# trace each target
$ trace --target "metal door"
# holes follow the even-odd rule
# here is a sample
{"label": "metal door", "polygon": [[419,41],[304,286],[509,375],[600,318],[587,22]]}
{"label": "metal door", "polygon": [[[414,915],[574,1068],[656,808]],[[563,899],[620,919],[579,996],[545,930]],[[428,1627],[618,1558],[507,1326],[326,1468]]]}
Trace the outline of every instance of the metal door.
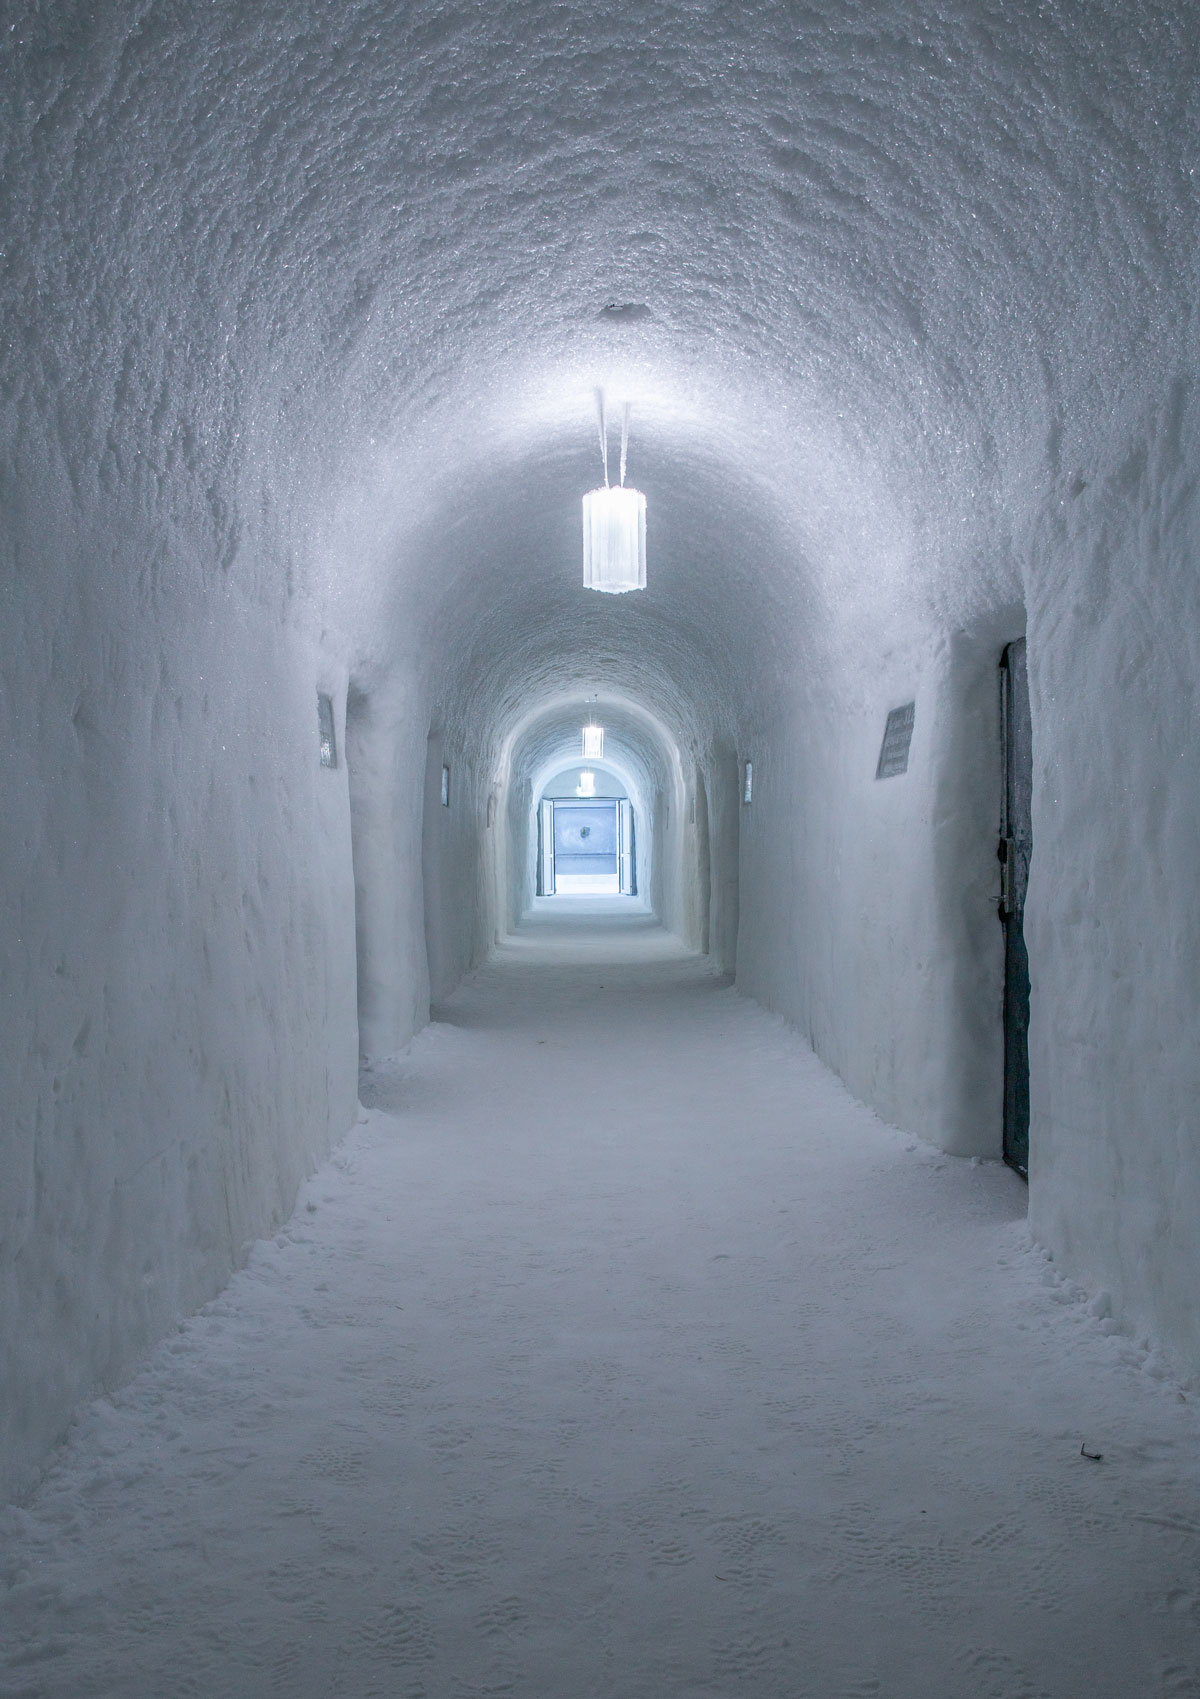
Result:
{"label": "metal door", "polygon": [[615,800],[597,799],[557,799],[553,805],[554,859],[556,890],[573,888],[563,883],[569,878],[613,879],[615,885],[618,874],[618,847],[617,806]]}
{"label": "metal door", "polygon": [[1029,1060],[1030,982],[1028,954],[1023,934],[1023,918],[1031,855],[1032,740],[1025,639],[1007,646],[1001,662],[1003,759],[1004,771],[1002,823],[999,850],[1002,877],[1000,911],[1005,935],[1003,1160],[1028,1179],[1029,1143]]}
{"label": "metal door", "polygon": [[633,804],[627,799],[622,799],[619,803],[618,838],[619,846],[619,894],[631,896],[636,894],[634,861]]}

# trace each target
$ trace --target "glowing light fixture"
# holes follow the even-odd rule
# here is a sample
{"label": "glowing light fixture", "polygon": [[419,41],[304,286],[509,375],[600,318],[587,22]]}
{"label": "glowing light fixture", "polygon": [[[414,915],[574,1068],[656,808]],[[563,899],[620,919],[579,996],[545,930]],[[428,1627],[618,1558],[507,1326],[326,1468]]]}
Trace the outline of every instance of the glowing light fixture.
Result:
{"label": "glowing light fixture", "polygon": [[594,725],[587,725],[582,730],[582,755],[584,759],[602,759],[604,752],[604,729]]}
{"label": "glowing light fixture", "polygon": [[595,797],[595,772],[585,769],[580,772],[580,782],[576,792],[579,797]]}
{"label": "glowing light fixture", "polygon": [[608,473],[607,421],[603,392],[597,391],[596,396],[605,485],[583,495],[583,586],[607,593],[622,593],[646,586],[646,504],[644,494],[625,486],[629,415],[628,402],[623,411],[619,486],[610,486]]}

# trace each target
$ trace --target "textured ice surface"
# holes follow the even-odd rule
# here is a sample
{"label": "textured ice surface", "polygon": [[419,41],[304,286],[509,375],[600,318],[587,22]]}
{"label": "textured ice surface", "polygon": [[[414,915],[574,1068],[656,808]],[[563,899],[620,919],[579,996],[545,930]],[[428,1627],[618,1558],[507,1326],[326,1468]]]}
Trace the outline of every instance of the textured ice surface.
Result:
{"label": "textured ice surface", "polygon": [[579,937],[541,917],[451,1001],[405,1057],[364,1077],[365,1118],[303,1190],[296,1215],[120,1395],[87,1409],[35,1498],[3,1520],[0,1677],[4,1692],[48,1699],[230,1699],[480,1695],[861,1699],[1117,1699],[1198,1694],[1200,1498],[1195,1414],[1159,1361],[1103,1320],[1028,1242],[1021,1182],[1001,1167],[940,1158],[859,1107],[798,1039],[638,917]]}
{"label": "textured ice surface", "polygon": [[[355,1031],[370,1055],[402,1043],[528,892],[529,761],[554,758],[553,705],[604,696],[627,710],[660,909],[804,1031],[856,1092],[894,1120],[963,1153],[998,1147],[999,937],[992,910],[996,812],[995,657],[1028,621],[1036,767],[1031,895],[1034,1228],[1071,1267],[1200,1363],[1196,1221],[1200,1219],[1197,604],[1197,8],[1188,0],[943,0],[939,3],[390,4],[391,0],[10,5],[1,9],[0,724],[3,728],[0,1330],[4,1480],[23,1480],[85,1390],[117,1382],[149,1340],[214,1290],[348,1116]],[[654,571],[638,596],[590,598],[579,585],[579,497],[597,482],[592,389],[632,403],[629,479],[646,493]],[[871,779],[887,711],[916,700],[911,770],[883,787]],[[312,691],[346,711],[345,768],[317,776]],[[453,807],[425,806],[443,763],[453,768]],[[736,801],[742,759],[755,765],[754,806]]]}

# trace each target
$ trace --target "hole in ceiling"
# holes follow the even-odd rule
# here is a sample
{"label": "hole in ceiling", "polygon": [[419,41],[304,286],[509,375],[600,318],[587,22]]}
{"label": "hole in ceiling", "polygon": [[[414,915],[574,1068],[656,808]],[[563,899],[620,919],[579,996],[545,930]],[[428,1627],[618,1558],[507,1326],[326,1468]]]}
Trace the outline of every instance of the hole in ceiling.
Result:
{"label": "hole in ceiling", "polygon": [[646,304],[637,302],[609,302],[599,310],[598,317],[604,321],[625,323],[641,321],[651,317],[651,310]]}

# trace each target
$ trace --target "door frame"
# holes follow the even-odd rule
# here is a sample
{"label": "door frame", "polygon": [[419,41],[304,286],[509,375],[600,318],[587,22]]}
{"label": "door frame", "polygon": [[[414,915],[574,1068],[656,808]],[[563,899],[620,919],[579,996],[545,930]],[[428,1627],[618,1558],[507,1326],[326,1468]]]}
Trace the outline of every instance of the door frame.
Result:
{"label": "door frame", "polygon": [[[627,798],[557,799],[569,806],[578,806],[578,801],[615,804],[617,811],[618,848],[617,858],[618,894],[634,897],[637,893],[635,824],[632,800]],[[556,896],[554,833],[554,817],[555,799],[544,797],[538,805],[537,816],[538,830],[536,896]]]}
{"label": "door frame", "polygon": [[629,798],[621,798],[618,802],[618,856],[619,894],[625,896],[636,896],[636,873],[634,855],[634,828],[633,805]]}
{"label": "door frame", "polygon": [[538,808],[538,867],[537,894],[541,896],[553,896],[555,892],[553,800],[543,798]]}
{"label": "door frame", "polygon": [[1004,1041],[1003,1160],[1028,1182],[1030,1113],[1028,1035],[1030,1019],[1030,981],[1028,952],[1024,936],[1023,919],[1032,847],[1031,805],[1032,777],[1032,729],[1028,687],[1026,639],[1020,638],[1006,645],[1000,661],[1001,704],[1002,782],[1001,836],[998,851],[1001,868],[1000,918],[1004,931],[1003,1037]]}

